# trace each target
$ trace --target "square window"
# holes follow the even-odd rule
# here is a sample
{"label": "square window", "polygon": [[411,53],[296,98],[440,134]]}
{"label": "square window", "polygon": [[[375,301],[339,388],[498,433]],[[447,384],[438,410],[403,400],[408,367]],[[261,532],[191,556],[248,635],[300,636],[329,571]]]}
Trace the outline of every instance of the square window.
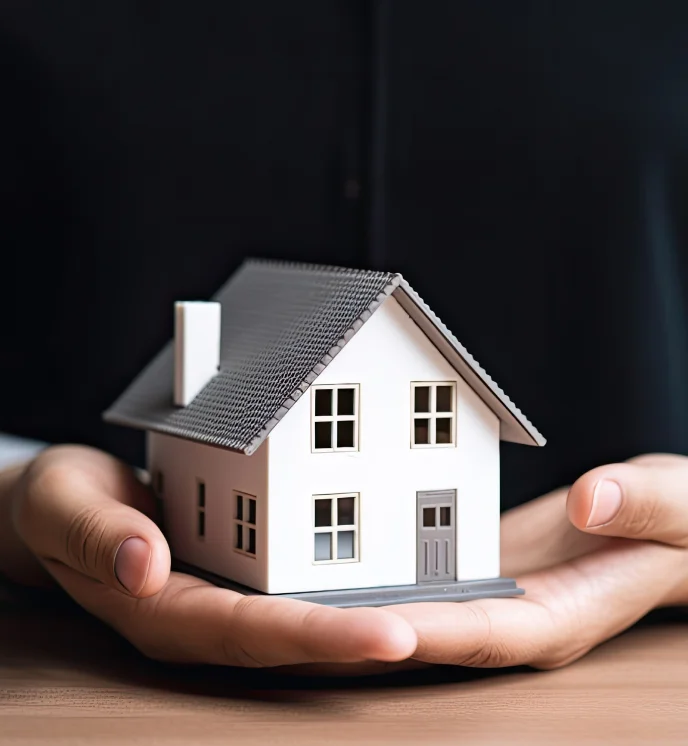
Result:
{"label": "square window", "polygon": [[436,528],[436,507],[424,507],[422,515],[423,515],[423,527],[428,528]]}
{"label": "square window", "polygon": [[414,411],[417,413],[423,413],[430,412],[430,386],[416,386],[414,392]]}
{"label": "square window", "polygon": [[436,411],[445,413],[453,411],[452,402],[452,395],[453,389],[451,386],[443,385],[438,385],[436,391]]}
{"label": "square window", "polygon": [[332,533],[316,533],[314,536],[314,555],[315,561],[327,561],[332,559],[332,550],[331,546],[332,542]]}
{"label": "square window", "polygon": [[341,531],[337,533],[337,559],[353,559],[355,555],[354,550],[354,531]]}
{"label": "square window", "polygon": [[315,422],[315,449],[332,449],[332,421],[325,421],[323,422]]}
{"label": "square window", "polygon": [[452,418],[438,417],[436,420],[436,444],[450,444],[452,441],[452,431],[451,433]]}
{"label": "square window", "polygon": [[359,496],[355,494],[343,494],[326,496],[314,496],[314,562],[343,562],[358,561],[358,524],[359,518],[357,501]]}
{"label": "square window", "polygon": [[355,497],[342,497],[337,500],[337,525],[354,525],[355,519]]}
{"label": "square window", "polygon": [[314,452],[321,451],[358,450],[358,426],[359,388],[357,384],[312,387],[312,442],[311,447]]}
{"label": "square window", "polygon": [[420,445],[429,444],[430,442],[429,437],[430,433],[429,426],[430,420],[425,418],[416,418],[414,421],[414,444]]}
{"label": "square window", "polygon": [[456,403],[456,382],[424,383],[412,383],[413,409],[411,416],[411,447],[438,446],[450,446],[455,445]]}
{"label": "square window", "polygon": [[333,390],[328,388],[323,389],[317,389],[315,392],[315,416],[332,416],[332,402]]}
{"label": "square window", "polygon": [[332,499],[317,499],[315,502],[315,527],[327,527],[332,525]]}
{"label": "square window", "polygon": [[355,413],[355,392],[354,388],[340,388],[337,392],[337,415],[348,415],[353,416]]}
{"label": "square window", "polygon": [[447,527],[451,526],[451,506],[441,506],[440,509],[440,527]]}
{"label": "square window", "polygon": [[352,420],[337,421],[337,448],[353,448],[355,444],[354,441],[354,421]]}

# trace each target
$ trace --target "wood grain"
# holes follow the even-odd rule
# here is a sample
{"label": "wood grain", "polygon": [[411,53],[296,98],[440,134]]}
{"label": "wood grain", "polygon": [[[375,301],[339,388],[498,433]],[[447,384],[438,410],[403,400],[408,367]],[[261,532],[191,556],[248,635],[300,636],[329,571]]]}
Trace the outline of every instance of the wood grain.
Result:
{"label": "wood grain", "polygon": [[364,678],[332,679],[230,669],[164,666],[144,659],[113,633],[67,603],[47,603],[43,597],[18,599],[0,595],[0,745],[152,744],[462,744],[688,744],[688,628],[674,621],[643,625],[610,642],[564,670],[549,672],[514,670],[495,672],[461,669],[434,669]]}

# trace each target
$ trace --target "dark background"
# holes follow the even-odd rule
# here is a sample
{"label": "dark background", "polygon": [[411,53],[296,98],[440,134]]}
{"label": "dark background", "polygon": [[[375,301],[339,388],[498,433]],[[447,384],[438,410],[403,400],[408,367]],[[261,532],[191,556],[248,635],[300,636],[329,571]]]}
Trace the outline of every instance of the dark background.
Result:
{"label": "dark background", "polygon": [[688,162],[688,5],[684,2],[597,2],[270,0],[195,1],[2,0],[0,9],[0,430],[44,439],[89,442],[135,462],[142,459],[142,435],[101,423],[100,414],[171,335],[173,300],[210,296],[246,256],[276,257],[400,271],[550,441],[545,449],[503,445],[503,494],[506,507],[570,480],[593,465],[651,450],[687,451],[688,353],[685,313]]}

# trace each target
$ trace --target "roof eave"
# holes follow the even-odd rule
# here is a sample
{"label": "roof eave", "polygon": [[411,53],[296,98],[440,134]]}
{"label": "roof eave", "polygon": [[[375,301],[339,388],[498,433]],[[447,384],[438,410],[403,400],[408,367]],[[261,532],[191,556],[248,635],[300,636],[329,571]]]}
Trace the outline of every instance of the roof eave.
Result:
{"label": "roof eave", "polygon": [[535,446],[545,446],[546,440],[476,361],[406,281],[402,279],[393,296],[439,351],[457,371],[481,399],[500,420],[500,440]]}
{"label": "roof eave", "polygon": [[258,448],[238,448],[228,445],[221,440],[200,434],[191,435],[184,435],[174,428],[161,423],[153,423],[117,413],[110,409],[104,412],[102,416],[103,421],[111,424],[163,435],[187,441],[206,445],[239,454],[250,455]]}

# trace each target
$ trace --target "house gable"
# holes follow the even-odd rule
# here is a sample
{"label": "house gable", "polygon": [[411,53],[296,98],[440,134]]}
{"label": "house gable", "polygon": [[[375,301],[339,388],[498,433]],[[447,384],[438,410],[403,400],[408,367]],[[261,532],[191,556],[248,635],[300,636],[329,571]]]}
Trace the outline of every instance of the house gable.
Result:
{"label": "house gable", "polygon": [[[354,384],[360,389],[359,450],[312,452],[313,388],[298,400],[269,436],[269,558],[268,582],[271,593],[294,592],[315,588],[326,589],[412,584],[416,582],[416,492],[430,490],[456,490],[459,514],[457,566],[460,580],[499,576],[499,419],[445,359],[394,298],[389,298],[315,380],[312,387]],[[411,382],[449,382],[456,385],[456,441],[453,447],[411,449]],[[357,540],[361,549],[360,560],[320,564],[314,560],[314,501],[320,497],[359,496]],[[383,535],[397,537],[384,543],[374,538]]]}

